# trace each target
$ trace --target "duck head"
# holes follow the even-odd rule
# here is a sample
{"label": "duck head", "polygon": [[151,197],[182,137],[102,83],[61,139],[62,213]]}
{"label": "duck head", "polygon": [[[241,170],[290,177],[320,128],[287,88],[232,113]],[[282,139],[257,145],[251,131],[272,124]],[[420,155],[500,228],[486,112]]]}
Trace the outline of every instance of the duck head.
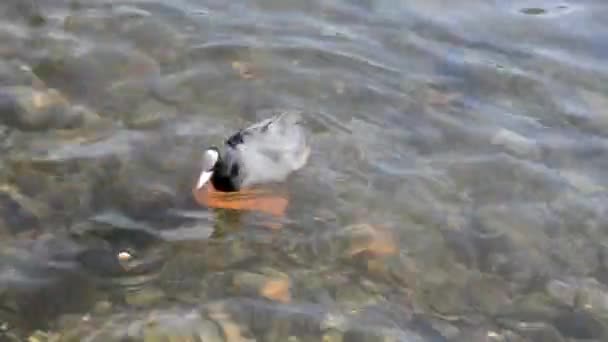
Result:
{"label": "duck head", "polygon": [[238,191],[242,182],[241,167],[238,161],[234,155],[230,150],[225,150],[223,154],[217,147],[214,146],[207,149],[203,155],[202,170],[197,183],[196,190],[200,189],[210,182],[217,191],[228,192]]}
{"label": "duck head", "polygon": [[206,183],[210,181],[216,170],[220,159],[220,154],[218,148],[214,147],[210,147],[205,151],[203,155],[202,166],[202,170],[197,183],[197,189],[201,189]]}

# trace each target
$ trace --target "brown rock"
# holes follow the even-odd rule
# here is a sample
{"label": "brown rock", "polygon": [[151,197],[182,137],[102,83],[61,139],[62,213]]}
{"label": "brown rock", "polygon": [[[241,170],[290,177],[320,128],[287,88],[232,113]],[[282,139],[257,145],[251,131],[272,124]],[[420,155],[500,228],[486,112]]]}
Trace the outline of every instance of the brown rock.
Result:
{"label": "brown rock", "polygon": [[349,227],[349,229],[352,233],[350,247],[347,253],[351,256],[362,254],[368,254],[374,256],[380,256],[393,255],[398,252],[398,246],[394,235],[389,230],[366,224],[360,224]]}
{"label": "brown rock", "polygon": [[291,300],[290,289],[290,280],[286,277],[272,277],[264,275],[246,272],[236,274],[233,280],[234,287],[240,294],[251,295],[258,295],[274,301],[284,302],[288,302]]}

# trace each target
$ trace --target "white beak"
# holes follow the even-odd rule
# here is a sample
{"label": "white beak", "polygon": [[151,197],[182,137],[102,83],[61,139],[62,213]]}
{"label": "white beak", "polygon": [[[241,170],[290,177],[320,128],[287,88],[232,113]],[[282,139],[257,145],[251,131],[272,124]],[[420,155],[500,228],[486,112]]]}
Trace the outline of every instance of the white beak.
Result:
{"label": "white beak", "polygon": [[204,171],[200,174],[197,185],[197,190],[203,187],[210,179],[213,173],[213,171]]}

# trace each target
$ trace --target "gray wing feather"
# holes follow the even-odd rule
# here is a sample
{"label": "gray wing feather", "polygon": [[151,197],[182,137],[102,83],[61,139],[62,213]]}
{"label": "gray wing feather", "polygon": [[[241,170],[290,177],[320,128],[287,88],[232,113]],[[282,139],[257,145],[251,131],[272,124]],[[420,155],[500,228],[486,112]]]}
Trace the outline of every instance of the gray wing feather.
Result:
{"label": "gray wing feather", "polygon": [[306,134],[301,116],[298,112],[284,112],[272,118],[261,121],[243,130],[243,144],[239,144],[236,149],[239,158],[246,170],[243,181],[244,185],[266,182],[280,181],[284,179],[292,172],[304,166],[310,152],[306,139]]}

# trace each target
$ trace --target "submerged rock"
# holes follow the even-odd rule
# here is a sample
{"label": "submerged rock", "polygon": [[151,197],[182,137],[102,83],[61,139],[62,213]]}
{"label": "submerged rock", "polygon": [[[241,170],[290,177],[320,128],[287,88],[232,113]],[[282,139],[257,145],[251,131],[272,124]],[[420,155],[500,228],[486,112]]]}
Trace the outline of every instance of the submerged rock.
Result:
{"label": "submerged rock", "polygon": [[606,188],[596,181],[582,172],[574,170],[563,170],[558,173],[565,179],[568,184],[572,186],[575,190],[585,195],[589,195],[601,193],[606,191]]}
{"label": "submerged rock", "polygon": [[0,119],[5,124],[24,130],[42,130],[52,128],[72,128],[81,124],[83,120],[82,114],[72,111],[68,102],[56,89],[40,90],[36,90],[29,87],[17,86],[11,87],[0,88],[0,111],[2,115]]}
{"label": "submerged rock", "polygon": [[149,100],[139,105],[136,110],[125,114],[124,121],[129,128],[140,129],[151,129],[156,128],[164,123],[175,119],[177,115],[177,111],[175,107],[171,107],[154,100]]}
{"label": "submerged rock", "polygon": [[95,303],[93,307],[93,312],[100,315],[107,314],[112,310],[112,304],[110,301],[106,300],[100,300]]}
{"label": "submerged rock", "polygon": [[[125,163],[121,161],[116,164],[116,169],[110,170],[109,174],[104,176],[103,184],[99,184],[97,199],[100,205],[107,208],[119,209],[129,216],[135,219],[142,219],[161,216],[163,212],[174,207],[178,193],[170,183],[166,182],[164,177],[155,169],[149,168],[149,162],[140,160],[135,162]],[[127,148],[133,148],[132,145]]]}
{"label": "submerged rock", "polygon": [[161,21],[155,16],[142,16],[136,20],[127,21],[120,29],[122,37],[129,39],[141,50],[145,52],[159,62],[168,64],[174,62],[177,58],[180,52],[184,50],[184,44],[182,36],[171,26]]}
{"label": "submerged rock", "polygon": [[471,312],[472,310],[466,298],[466,290],[468,290],[461,285],[452,283],[448,283],[441,285],[428,285],[419,298],[418,303],[436,313],[445,317],[451,317],[463,315]]}
{"label": "submerged rock", "polygon": [[39,327],[51,321],[59,314],[64,312],[86,310],[95,298],[95,290],[87,278],[80,273],[76,257],[81,250],[80,246],[65,236],[54,236],[50,234],[38,234],[35,239],[31,238],[11,241],[0,248],[0,287],[2,291],[1,301],[3,308],[10,308],[16,313],[20,326],[32,328]]}
{"label": "submerged rock", "polygon": [[547,291],[549,295],[559,302],[567,306],[574,307],[577,294],[577,288],[565,282],[555,279],[553,279],[547,283]]}
{"label": "submerged rock", "polygon": [[221,342],[225,341],[219,324],[203,316],[195,309],[182,309],[176,308],[142,313],[84,316],[75,316],[71,317],[65,316],[61,319],[58,327],[52,334],[54,342],[71,342],[76,341],[109,342],[132,341],[155,342],[159,341],[184,342],[196,341],[213,342]]}
{"label": "submerged rock", "polygon": [[146,287],[142,289],[135,291],[131,291],[126,294],[125,300],[127,304],[140,307],[148,307],[159,303],[163,301],[166,297],[165,293],[161,289],[150,287]]}
{"label": "submerged rock", "polygon": [[329,330],[323,334],[322,339],[323,342],[340,342],[344,341],[344,333],[338,330],[332,329]]}
{"label": "submerged rock", "polygon": [[283,302],[287,302],[291,301],[290,286],[290,281],[287,276],[279,277],[272,277],[254,273],[246,272],[238,272],[233,279],[233,285],[238,294],[260,296],[272,300]]}
{"label": "submerged rock", "polygon": [[[8,181],[13,184],[26,196],[40,203],[48,210],[46,219],[52,219],[54,223],[63,222],[70,222],[73,218],[86,212],[90,209],[91,197],[93,196],[91,179],[87,173],[83,172],[82,163],[78,161],[69,161],[64,159],[56,161],[35,158],[31,153],[23,153],[23,156],[16,156],[7,163]],[[52,148],[49,143],[46,148]]]}
{"label": "submerged rock", "polygon": [[350,245],[346,253],[349,256],[354,256],[363,253],[375,256],[395,255],[398,251],[398,247],[396,238],[390,231],[367,224],[356,224],[344,228],[342,234],[346,234],[350,241]]}
{"label": "submerged rock", "polygon": [[367,306],[374,305],[381,301],[381,297],[376,294],[372,294],[368,292],[363,288],[352,282],[347,282],[349,283],[339,285],[335,289],[335,297],[337,304],[345,310],[349,310],[354,312],[358,311]]}
{"label": "submerged rock", "polygon": [[36,89],[40,89],[45,88],[44,84],[32,71],[30,67],[24,64],[14,60],[12,61],[0,61],[0,87],[21,86],[27,86]]}
{"label": "submerged rock", "polygon": [[119,188],[116,188],[117,192],[115,194],[116,203],[128,213],[137,218],[153,217],[174,206],[176,195],[175,191],[167,185],[160,183],[149,183],[144,180],[137,182],[129,182],[125,180],[127,183],[120,183]]}
{"label": "submerged rock", "polygon": [[603,340],[608,337],[606,324],[590,313],[582,310],[577,310],[569,312],[564,312],[558,316],[553,321],[553,323],[557,329],[564,336],[569,338],[589,340]]}
{"label": "submerged rock", "polygon": [[23,49],[28,38],[27,31],[18,26],[3,20],[2,24],[0,24],[0,56],[4,59],[8,59],[17,56],[23,52]]}
{"label": "submerged rock", "polygon": [[399,247],[397,238],[391,230],[365,223],[348,225],[336,231],[327,232],[323,232],[313,235],[307,239],[294,242],[288,242],[288,253],[296,260],[301,260],[313,258],[331,259],[338,258],[351,260],[380,258],[398,255]]}
{"label": "submerged rock", "polygon": [[469,158],[460,158],[448,161],[445,165],[438,163],[437,167],[446,167],[448,175],[459,188],[466,189],[472,199],[480,203],[488,204],[508,202],[516,200],[520,202],[546,202],[557,198],[563,191],[563,180],[547,167],[525,160],[518,159],[504,153],[499,154],[477,156]]}
{"label": "submerged rock", "polygon": [[138,110],[141,105],[148,100],[150,89],[150,85],[154,83],[144,79],[134,78],[135,79],[120,80],[110,83],[105,90],[103,98],[94,101],[101,107],[102,107],[105,113],[115,119],[121,119],[129,126],[133,126],[131,121],[137,121],[143,116],[149,113],[140,113]]}
{"label": "submerged rock", "polygon": [[535,159],[539,158],[541,154],[540,148],[536,142],[517,133],[503,128],[498,131],[491,140],[492,144],[501,146],[511,153],[517,156]]}
{"label": "submerged rock", "polygon": [[177,56],[184,47],[183,38],[177,30],[161,18],[154,16],[149,12],[135,6],[120,5],[111,8],[82,10],[74,12],[65,18],[63,25],[65,30],[80,35],[110,36],[114,39],[119,36],[123,39],[128,41],[140,50],[162,63],[170,63],[175,62]]}
{"label": "submerged rock", "polygon": [[144,94],[146,89],[142,90],[135,86],[136,92],[122,90],[117,91],[116,84],[121,81],[137,85],[141,84],[145,89],[145,83],[140,83],[144,80],[160,76],[160,68],[157,62],[148,56],[137,50],[123,46],[95,45],[94,47],[84,51],[70,51],[58,56],[43,58],[33,67],[34,72],[44,81],[52,87],[58,88],[70,96],[83,100],[90,104],[98,106],[123,110],[127,109],[126,105],[132,105],[133,95]]}
{"label": "submerged rock", "polygon": [[599,131],[603,133],[608,132],[608,97],[602,92],[591,91],[583,88],[577,90],[583,100],[585,100],[588,110],[585,117],[585,128]]}
{"label": "submerged rock", "polygon": [[4,225],[4,228],[14,234],[21,232],[39,229],[41,224],[47,216],[49,212],[48,207],[25,196],[15,188],[7,185],[0,185],[0,226]]}
{"label": "submerged rock", "polygon": [[63,23],[63,27],[66,31],[80,34],[87,33],[100,33],[111,28],[112,28],[111,16],[106,11],[94,10],[89,10],[85,11],[78,11],[66,16]]}
{"label": "submerged rock", "polygon": [[594,278],[568,278],[564,279],[553,279],[547,282],[546,289],[547,293],[556,301],[565,306],[578,309],[584,309],[602,315],[608,316],[608,287],[600,283]]}
{"label": "submerged rock", "polygon": [[485,314],[492,316],[502,312],[507,307],[511,304],[511,300],[509,291],[508,284],[498,277],[494,277],[481,275],[479,276],[471,277],[468,283],[468,295],[472,305]]}

